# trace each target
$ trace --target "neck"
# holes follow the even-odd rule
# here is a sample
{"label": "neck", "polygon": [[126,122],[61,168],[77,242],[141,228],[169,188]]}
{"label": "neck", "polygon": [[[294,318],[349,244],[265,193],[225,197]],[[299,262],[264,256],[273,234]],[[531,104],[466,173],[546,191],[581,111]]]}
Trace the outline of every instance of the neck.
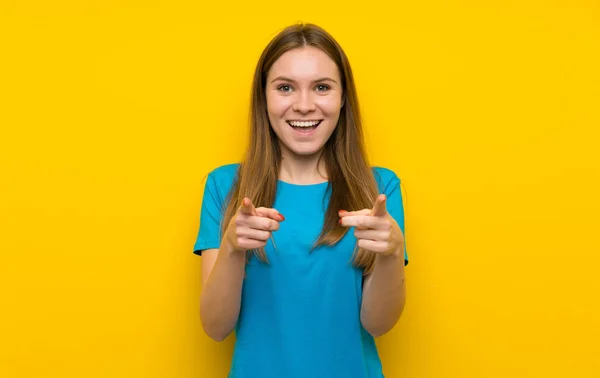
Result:
{"label": "neck", "polygon": [[284,149],[282,149],[282,157],[281,166],[279,174],[279,179],[289,183],[303,185],[321,183],[327,180],[327,174],[325,166],[325,163],[322,159],[317,167],[317,163],[323,150],[321,150],[312,155],[298,155]]}

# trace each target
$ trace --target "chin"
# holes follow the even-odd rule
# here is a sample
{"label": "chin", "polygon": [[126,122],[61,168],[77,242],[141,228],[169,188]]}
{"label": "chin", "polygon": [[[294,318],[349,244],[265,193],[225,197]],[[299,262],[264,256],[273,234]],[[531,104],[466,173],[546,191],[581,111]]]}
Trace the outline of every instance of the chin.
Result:
{"label": "chin", "polygon": [[313,155],[317,153],[321,150],[323,146],[309,146],[301,147],[303,146],[285,145],[286,149],[290,152],[296,155],[301,156],[309,156]]}
{"label": "chin", "polygon": [[303,151],[291,151],[300,156],[311,156],[319,152],[319,150],[307,150]]}

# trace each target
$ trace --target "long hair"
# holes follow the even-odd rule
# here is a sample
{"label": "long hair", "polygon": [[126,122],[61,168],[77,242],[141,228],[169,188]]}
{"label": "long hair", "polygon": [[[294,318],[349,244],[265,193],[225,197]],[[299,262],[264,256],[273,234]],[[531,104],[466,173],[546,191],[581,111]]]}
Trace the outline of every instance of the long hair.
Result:
{"label": "long hair", "polygon": [[[313,24],[304,24],[300,23],[289,26],[276,35],[265,48],[256,66],[252,85],[250,115],[250,131],[248,145],[245,155],[237,171],[235,180],[226,200],[227,205],[222,219],[221,230],[222,235],[236,213],[244,197],[248,197],[256,207],[272,207],[274,203],[281,162],[281,152],[276,135],[270,126],[268,116],[265,90],[267,74],[274,63],[281,55],[290,50],[307,46],[319,48],[333,60],[339,69],[341,79],[343,104],[336,128],[324,146],[318,164],[323,158],[329,181],[327,189],[331,191],[330,201],[326,212],[322,230],[311,251],[322,245],[335,245],[349,229],[338,224],[338,209],[357,210],[371,208],[379,192],[376,181],[365,150],[359,107],[352,71],[346,55],[334,38],[323,29]],[[368,274],[372,268],[375,256],[372,252],[356,246],[353,255],[353,266],[364,268],[364,274]],[[254,255],[262,261],[268,262],[263,248],[247,251],[247,260]]]}

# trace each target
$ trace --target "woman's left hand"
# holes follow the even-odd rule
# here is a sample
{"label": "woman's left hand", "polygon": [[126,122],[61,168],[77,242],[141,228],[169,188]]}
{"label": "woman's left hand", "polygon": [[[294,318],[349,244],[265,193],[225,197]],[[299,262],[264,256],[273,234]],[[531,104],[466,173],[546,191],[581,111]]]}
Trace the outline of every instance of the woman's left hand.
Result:
{"label": "woman's left hand", "polygon": [[347,227],[355,227],[354,234],[358,240],[357,244],[360,247],[382,255],[389,255],[396,253],[401,257],[404,252],[404,236],[396,220],[387,212],[386,205],[386,194],[381,194],[377,197],[372,209],[366,209],[348,212],[344,210],[339,210],[340,222],[341,225]]}

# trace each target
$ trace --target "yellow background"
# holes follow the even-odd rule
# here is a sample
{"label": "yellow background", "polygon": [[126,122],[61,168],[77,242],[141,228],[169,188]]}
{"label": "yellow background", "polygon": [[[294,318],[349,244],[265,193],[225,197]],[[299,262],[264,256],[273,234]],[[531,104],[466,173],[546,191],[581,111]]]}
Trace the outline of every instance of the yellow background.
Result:
{"label": "yellow background", "polygon": [[600,4],[595,1],[421,1],[380,3],[319,0],[314,2],[210,3],[194,1],[0,1],[0,279],[2,310],[0,317],[0,377],[225,377],[230,359],[234,337],[217,344],[203,334],[199,319],[201,258],[192,254],[199,218],[204,176],[215,166],[237,161],[246,142],[248,99],[253,68],[263,47],[281,28],[296,21],[315,22],[330,31],[344,47],[353,65],[365,121],[371,163],[391,168],[401,177],[406,193],[406,238],[411,262],[407,268],[408,299],[404,315],[393,331],[378,340],[386,377],[600,377],[599,177],[600,75]]}

